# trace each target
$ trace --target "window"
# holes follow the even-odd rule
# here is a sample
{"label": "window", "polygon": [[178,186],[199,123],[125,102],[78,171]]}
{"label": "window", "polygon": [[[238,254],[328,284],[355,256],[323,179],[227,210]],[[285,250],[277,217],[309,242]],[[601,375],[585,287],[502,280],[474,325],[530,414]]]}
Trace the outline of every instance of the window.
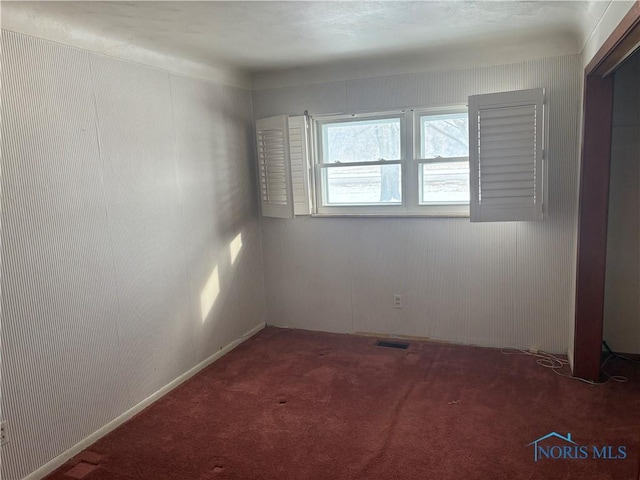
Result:
{"label": "window", "polygon": [[446,109],[405,111],[383,114],[318,117],[314,119],[315,143],[315,187],[316,210],[318,214],[391,215],[468,215],[469,205],[468,119],[465,107],[454,107]]}
{"label": "window", "polygon": [[469,106],[453,106],[379,113],[325,116],[277,117],[257,120],[256,128],[261,207],[263,216],[290,218],[296,215],[465,216],[474,221],[516,221],[539,220],[543,218],[548,186],[544,144],[548,129],[546,118],[544,88],[469,96]]}
{"label": "window", "polygon": [[402,190],[402,178],[404,121],[403,116],[385,116],[381,117],[336,119],[317,121],[318,146],[316,171],[322,206],[368,206],[401,205],[403,197]]}
{"label": "window", "polygon": [[444,113],[416,113],[416,137],[419,143],[416,153],[418,151],[419,201],[419,205],[465,205],[469,203],[469,126],[467,109],[459,111],[455,110]]}

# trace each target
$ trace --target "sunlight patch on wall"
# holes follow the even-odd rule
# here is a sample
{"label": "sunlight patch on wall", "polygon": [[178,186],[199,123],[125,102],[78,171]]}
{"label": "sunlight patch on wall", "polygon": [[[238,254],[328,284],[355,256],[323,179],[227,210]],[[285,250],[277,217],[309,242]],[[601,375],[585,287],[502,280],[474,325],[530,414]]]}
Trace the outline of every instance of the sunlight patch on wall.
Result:
{"label": "sunlight patch on wall", "polygon": [[216,265],[202,291],[200,297],[201,309],[202,323],[205,322],[215,303],[220,292],[220,282],[218,266]]}
{"label": "sunlight patch on wall", "polygon": [[229,246],[230,250],[231,260],[232,265],[234,263],[243,245],[242,240],[242,235],[240,232],[231,242]]}

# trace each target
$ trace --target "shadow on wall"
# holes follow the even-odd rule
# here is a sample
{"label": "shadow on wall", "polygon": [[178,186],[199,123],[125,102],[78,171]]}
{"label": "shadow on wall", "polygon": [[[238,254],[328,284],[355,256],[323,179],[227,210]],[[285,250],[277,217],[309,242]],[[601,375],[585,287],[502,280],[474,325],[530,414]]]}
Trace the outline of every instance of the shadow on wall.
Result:
{"label": "shadow on wall", "polygon": [[2,449],[2,478],[24,478],[264,321],[265,311],[258,211],[254,168],[251,99],[248,91],[212,84],[2,30],[2,332],[2,418],[10,422],[11,440]]}
{"label": "shadow on wall", "polygon": [[[210,273],[199,293],[201,322],[205,323],[214,319],[225,310],[223,306],[225,296],[234,296],[235,271],[234,266],[243,247],[243,237],[242,230],[248,218],[257,216],[257,195],[255,189],[255,169],[252,164],[253,158],[253,131],[251,125],[251,107],[246,96],[237,90],[221,96],[221,104],[209,106],[220,110],[209,114],[221,117],[224,130],[224,138],[220,157],[228,160],[217,167],[214,193],[215,203],[217,213],[215,222],[220,236],[231,239],[227,245],[219,249],[217,261],[211,266]],[[236,302],[242,300],[235,297]],[[218,303],[219,309],[214,308]]]}

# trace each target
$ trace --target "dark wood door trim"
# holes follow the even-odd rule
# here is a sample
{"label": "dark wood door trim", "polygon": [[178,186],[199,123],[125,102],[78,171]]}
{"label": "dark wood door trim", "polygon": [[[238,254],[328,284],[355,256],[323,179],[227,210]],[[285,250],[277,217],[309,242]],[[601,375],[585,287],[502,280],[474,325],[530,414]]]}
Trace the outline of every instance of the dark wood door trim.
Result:
{"label": "dark wood door trim", "polygon": [[627,55],[634,49],[640,39],[640,29],[637,28],[640,21],[640,1],[636,0],[628,12],[604,43],[587,66],[585,70],[585,75],[598,75],[602,76],[608,73]]}
{"label": "dark wood door trim", "polygon": [[603,322],[608,210],[609,176],[613,103],[613,77],[588,76],[585,81],[584,118],[584,131],[580,185],[578,231],[578,242],[574,360],[574,376],[596,380],[600,374],[600,365]]}
{"label": "dark wood door trim", "polygon": [[611,157],[611,139],[613,108],[613,76],[608,74],[636,48],[640,32],[640,0],[637,0],[629,11],[585,69],[584,114],[578,221],[575,327],[573,361],[573,375],[596,381],[600,376],[603,324],[608,210],[609,176]]}

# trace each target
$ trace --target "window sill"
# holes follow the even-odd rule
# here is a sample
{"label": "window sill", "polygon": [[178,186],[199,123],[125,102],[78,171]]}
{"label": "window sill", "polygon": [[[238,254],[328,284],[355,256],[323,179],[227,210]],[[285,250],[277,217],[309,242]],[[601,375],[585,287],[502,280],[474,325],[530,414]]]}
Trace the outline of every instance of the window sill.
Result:
{"label": "window sill", "polygon": [[456,211],[455,210],[437,209],[418,211],[407,210],[403,211],[385,212],[376,211],[372,212],[341,211],[312,213],[310,217],[352,217],[350,218],[361,217],[390,218],[427,218],[431,217],[438,218],[469,218],[469,208]]}
{"label": "window sill", "polygon": [[302,216],[309,216],[313,218],[337,218],[341,217],[346,218],[470,218],[469,212],[444,212],[438,213],[432,212],[430,213],[393,213],[389,214],[379,213],[316,213]]}
{"label": "window sill", "polygon": [[339,206],[333,207],[322,207],[316,212],[311,214],[312,217],[381,217],[390,218],[405,217],[422,218],[426,217],[445,218],[470,218],[470,206],[465,204],[451,205],[409,206],[402,206],[374,207],[370,206],[354,207]]}

